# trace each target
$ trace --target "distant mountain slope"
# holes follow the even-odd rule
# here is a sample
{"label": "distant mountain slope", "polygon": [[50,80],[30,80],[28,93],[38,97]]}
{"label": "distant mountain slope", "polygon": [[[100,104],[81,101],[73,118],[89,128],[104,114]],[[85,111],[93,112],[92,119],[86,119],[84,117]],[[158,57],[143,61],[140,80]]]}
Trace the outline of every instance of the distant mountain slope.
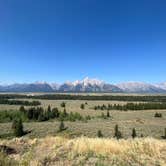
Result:
{"label": "distant mountain slope", "polygon": [[95,79],[91,79],[87,77],[82,80],[77,80],[73,82],[66,82],[62,84],[42,82],[38,82],[27,84],[29,83],[22,84],[0,85],[0,92],[102,92],[123,93],[166,93],[166,83],[152,84],[145,83],[141,82],[128,82],[122,83],[115,85],[107,83],[101,80]]}
{"label": "distant mountain slope", "polygon": [[122,90],[116,86],[114,85],[108,84],[103,81],[96,79],[89,79],[87,76],[86,78],[80,81],[79,80],[72,82],[68,82],[61,85],[57,90],[61,92],[68,92],[66,91],[75,92],[122,92]]}
{"label": "distant mountain slope", "polygon": [[162,82],[164,83],[155,84],[156,87],[162,89],[166,90],[166,82]]}
{"label": "distant mountain slope", "polygon": [[139,82],[128,82],[124,83],[118,84],[116,85],[125,92],[128,93],[161,93],[165,92],[165,90],[159,87],[156,87],[155,85]]}
{"label": "distant mountain slope", "polygon": [[34,83],[30,84],[15,84],[6,86],[0,87],[0,91],[3,92],[52,92],[53,90],[50,85],[46,83],[42,84],[37,83]]}

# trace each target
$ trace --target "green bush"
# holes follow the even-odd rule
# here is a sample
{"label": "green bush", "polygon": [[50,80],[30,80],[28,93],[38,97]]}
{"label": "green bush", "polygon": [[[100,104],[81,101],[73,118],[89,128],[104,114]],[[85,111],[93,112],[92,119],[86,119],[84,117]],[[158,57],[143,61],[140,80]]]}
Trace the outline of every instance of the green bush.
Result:
{"label": "green bush", "polygon": [[162,116],[162,114],[157,112],[156,112],[154,116],[154,117],[159,118],[163,117]]}

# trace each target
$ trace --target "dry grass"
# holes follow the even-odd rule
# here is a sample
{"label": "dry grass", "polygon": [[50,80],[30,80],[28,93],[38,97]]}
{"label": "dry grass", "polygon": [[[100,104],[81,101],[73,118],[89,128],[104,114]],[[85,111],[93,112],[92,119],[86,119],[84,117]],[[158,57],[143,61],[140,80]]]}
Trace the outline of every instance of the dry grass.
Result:
{"label": "dry grass", "polygon": [[69,139],[62,137],[45,137],[47,138],[35,139],[29,139],[25,138],[9,140],[1,140],[0,144],[6,145],[15,149],[16,149],[17,153],[9,156],[11,158],[15,159],[22,166],[26,165],[37,166],[42,166],[47,165],[52,166],[67,165],[65,166],[88,165],[102,165],[107,166],[111,165],[118,166],[126,166],[130,165],[139,166],[166,166],[166,142],[164,141],[151,138],[141,139],[134,139],[123,140],[107,139],[93,138],[81,137],[73,139]]}

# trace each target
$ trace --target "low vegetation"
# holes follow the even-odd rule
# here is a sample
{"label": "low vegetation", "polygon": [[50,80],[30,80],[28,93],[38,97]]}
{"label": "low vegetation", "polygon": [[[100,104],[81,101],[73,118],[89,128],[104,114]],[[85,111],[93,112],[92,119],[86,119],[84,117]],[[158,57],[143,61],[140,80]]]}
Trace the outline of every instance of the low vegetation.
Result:
{"label": "low vegetation", "polygon": [[73,139],[69,139],[62,137],[48,137],[40,139],[22,139],[24,138],[9,140],[0,140],[0,147],[4,147],[14,149],[14,151],[6,156],[6,152],[0,152],[0,164],[4,166],[15,165],[16,163],[21,166],[28,165],[38,166],[39,165],[47,165],[51,166],[58,165],[66,165],[70,166],[75,165],[91,165],[93,166],[98,165],[102,165],[106,166],[111,165],[119,166],[126,165],[137,165],[148,166],[146,165],[154,166],[158,165],[165,166],[166,162],[166,142],[150,138],[140,139],[136,138],[132,140],[122,140],[99,138],[93,138],[81,137]]}
{"label": "low vegetation", "polygon": [[104,105],[106,104],[104,104],[100,106],[101,105],[94,106],[94,109],[97,110],[121,110],[125,111],[130,110],[144,110],[159,109],[166,109],[166,103],[128,103],[123,105],[117,104],[110,105],[112,104]]}
{"label": "low vegetation", "polygon": [[[126,97],[125,95],[126,100],[122,100],[125,96],[115,96],[105,95],[102,101],[97,100],[103,95],[92,96],[84,95],[71,95],[61,94],[29,96],[25,95],[11,95],[4,94],[4,96],[0,95],[0,100],[13,101],[27,101],[31,103],[39,98],[40,106],[36,105],[34,106],[21,104],[17,106],[2,104],[0,108],[0,166],[13,165],[18,165],[22,166],[29,165],[53,165],[86,165],[103,166],[112,165],[116,166],[131,165],[134,163],[136,165],[151,165],[149,166],[157,165],[164,166],[166,161],[166,149],[165,145],[166,133],[165,122],[166,114],[165,109],[166,105],[164,96],[153,96],[154,98],[142,96]],[[107,101],[110,100],[114,100],[116,99],[120,101]],[[131,100],[134,103],[126,103]],[[151,137],[157,138],[158,140],[150,138]],[[77,101],[75,96],[79,96]],[[62,101],[63,98],[69,99]],[[61,100],[53,100],[57,98]],[[16,137],[23,137],[21,138],[14,138]],[[140,99],[136,101],[135,99]]]}
{"label": "low vegetation", "polygon": [[24,131],[22,121],[21,119],[17,119],[13,121],[12,125],[13,133],[15,137],[20,137],[24,135]]}
{"label": "low vegetation", "polygon": [[104,95],[84,95],[66,94],[47,94],[33,95],[15,94],[0,94],[0,99],[14,99],[21,98],[26,99],[24,98],[30,99],[55,100],[92,100],[116,101],[125,101],[148,102],[166,102],[166,96],[164,95],[108,95],[110,94]]}
{"label": "low vegetation", "polygon": [[0,104],[12,105],[16,105],[31,106],[38,106],[42,104],[38,101],[33,101],[19,100],[12,100],[4,99],[0,99]]}
{"label": "low vegetation", "polygon": [[157,112],[156,112],[154,116],[154,117],[159,118],[163,117],[162,116],[162,114]]}
{"label": "low vegetation", "polygon": [[5,111],[0,111],[0,123],[11,122],[17,118],[22,119],[23,122],[27,122],[38,121],[38,122],[47,121],[52,119],[59,120],[67,121],[71,121],[73,122],[77,120],[80,121],[84,121],[91,120],[92,117],[90,115],[84,116],[76,112],[72,113],[74,112],[67,113],[65,108],[63,111],[61,111],[57,108],[53,108],[53,110],[49,105],[47,109],[45,109],[42,107],[38,107],[24,108],[22,105],[19,110],[15,110],[9,111],[11,110]]}

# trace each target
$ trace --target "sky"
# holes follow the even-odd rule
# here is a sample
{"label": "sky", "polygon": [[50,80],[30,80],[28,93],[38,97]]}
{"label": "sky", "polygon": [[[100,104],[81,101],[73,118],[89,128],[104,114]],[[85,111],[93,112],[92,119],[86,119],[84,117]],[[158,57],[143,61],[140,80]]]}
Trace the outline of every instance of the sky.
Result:
{"label": "sky", "polygon": [[113,83],[132,81],[150,82],[150,83],[166,81],[166,0],[0,0],[0,82],[6,83],[44,81],[61,83],[68,80],[72,81],[86,77],[97,78]]}

